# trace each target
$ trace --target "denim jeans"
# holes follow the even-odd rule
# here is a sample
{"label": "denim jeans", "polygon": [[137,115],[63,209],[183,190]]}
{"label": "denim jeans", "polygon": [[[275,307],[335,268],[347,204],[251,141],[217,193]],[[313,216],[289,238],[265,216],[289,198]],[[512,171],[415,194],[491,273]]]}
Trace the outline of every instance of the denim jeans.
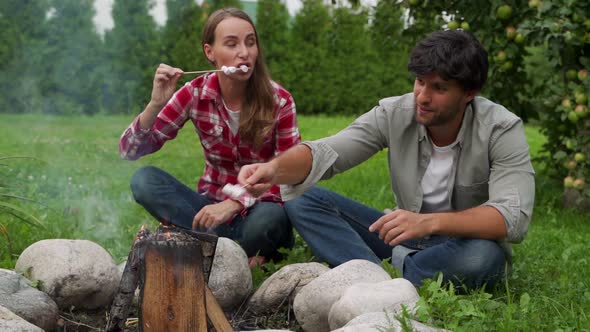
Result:
{"label": "denim jeans", "polygon": [[[200,209],[207,205],[216,203],[205,196],[194,191],[163,170],[152,166],[146,166],[137,170],[131,178],[131,189],[136,202],[143,206],[150,214],[160,221],[167,222],[188,229],[192,229],[192,222],[194,217]],[[282,247],[289,248],[293,246],[294,241],[292,228],[287,215],[283,207],[277,203],[271,202],[260,202],[249,208],[245,217],[240,214],[233,218],[230,223],[226,223],[219,225],[210,231],[222,237],[227,237],[238,242],[249,257],[257,255],[263,256],[268,259],[275,259],[279,257],[277,250]]]}
{"label": "denim jeans", "polygon": [[506,261],[503,250],[496,242],[482,239],[454,238],[435,235],[425,239],[417,239],[404,242],[400,245],[392,247],[380,240],[377,233],[368,232],[368,227],[384,214],[384,213],[325,189],[316,186],[297,198],[286,203],[285,208],[293,225],[311,248],[315,256],[333,266],[355,259],[364,259],[380,264],[383,259],[392,259],[392,265],[402,272],[403,276],[417,286],[421,285],[424,279],[433,278],[438,272],[442,273],[445,282],[451,281],[458,285],[474,288],[484,285],[492,286],[503,278]]}

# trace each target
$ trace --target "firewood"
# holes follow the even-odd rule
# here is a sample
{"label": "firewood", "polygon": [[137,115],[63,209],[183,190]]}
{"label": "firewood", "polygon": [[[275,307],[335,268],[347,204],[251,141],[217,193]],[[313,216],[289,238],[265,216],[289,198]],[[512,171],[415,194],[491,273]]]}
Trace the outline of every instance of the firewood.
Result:
{"label": "firewood", "polygon": [[122,276],[118,289],[112,304],[105,331],[110,332],[123,331],[125,321],[128,318],[129,310],[133,301],[134,295],[138,285],[139,273],[139,269],[143,260],[143,247],[144,241],[150,234],[148,229],[143,227],[137,234],[133,245],[130,251]]}

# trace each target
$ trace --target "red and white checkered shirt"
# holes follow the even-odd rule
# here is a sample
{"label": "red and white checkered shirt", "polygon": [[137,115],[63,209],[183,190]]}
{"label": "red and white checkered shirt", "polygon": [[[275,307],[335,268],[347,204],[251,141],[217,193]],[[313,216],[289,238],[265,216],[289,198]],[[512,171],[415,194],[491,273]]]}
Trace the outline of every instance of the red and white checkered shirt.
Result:
{"label": "red and white checkered shirt", "polygon": [[[272,81],[275,93],[275,125],[272,131],[264,140],[262,146],[256,147],[249,143],[241,142],[239,131],[234,137],[229,126],[229,115],[223,104],[217,73],[211,73],[199,77],[187,83],[177,91],[158,115],[152,127],[144,130],[139,127],[139,115],[124,132],[119,141],[119,151],[122,158],[134,161],[144,155],[155,152],[161,148],[165,142],[176,137],[179,129],[189,120],[193,123],[199,136],[201,144],[204,150],[205,162],[204,172],[198,183],[198,192],[215,201],[222,201],[230,198],[222,192],[222,187],[227,183],[236,184],[240,167],[247,164],[265,162],[282,152],[299,143],[301,139],[297,124],[295,105],[291,94],[277,83]],[[238,201],[246,208],[250,207],[258,201],[267,201],[282,202],[278,185],[273,187],[257,199],[246,192]]]}

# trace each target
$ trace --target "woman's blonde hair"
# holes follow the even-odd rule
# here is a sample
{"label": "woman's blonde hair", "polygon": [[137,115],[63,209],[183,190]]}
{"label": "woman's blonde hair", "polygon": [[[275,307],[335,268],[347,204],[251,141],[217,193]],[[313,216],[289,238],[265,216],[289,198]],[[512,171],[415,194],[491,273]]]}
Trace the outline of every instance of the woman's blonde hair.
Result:
{"label": "woman's blonde hair", "polygon": [[241,108],[239,132],[241,139],[257,146],[261,145],[265,137],[272,131],[274,122],[274,113],[275,103],[274,90],[263,57],[256,28],[250,17],[242,10],[235,8],[224,8],[213,12],[209,17],[204,27],[202,37],[202,48],[205,53],[205,44],[213,45],[215,41],[215,31],[219,23],[225,19],[231,17],[239,18],[248,22],[253,27],[256,39],[256,45],[258,49],[258,56],[255,62],[252,75],[248,81],[246,89],[246,95]]}

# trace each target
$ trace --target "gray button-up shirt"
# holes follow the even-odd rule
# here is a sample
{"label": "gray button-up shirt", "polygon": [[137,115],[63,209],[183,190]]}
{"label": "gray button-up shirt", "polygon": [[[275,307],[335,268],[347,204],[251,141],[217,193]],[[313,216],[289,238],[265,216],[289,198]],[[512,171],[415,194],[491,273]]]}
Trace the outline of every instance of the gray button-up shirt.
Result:
{"label": "gray button-up shirt", "polygon": [[[509,259],[512,253],[508,243],[518,243],[525,237],[531,219],[534,201],[534,173],[521,119],[500,105],[479,96],[467,107],[454,149],[457,149],[448,183],[450,204],[454,212],[482,205],[493,206],[504,216],[508,235],[501,243]],[[311,172],[302,184],[291,186],[282,186],[282,196],[286,201],[301,194],[320,180],[329,178],[361,163],[387,147],[391,184],[399,208],[420,213],[423,199],[421,182],[431,158],[432,144],[428,138],[426,128],[415,121],[415,102],[413,93],[404,95],[380,100],[379,105],[358,118],[349,126],[333,136],[305,143],[312,150],[313,160]]]}

